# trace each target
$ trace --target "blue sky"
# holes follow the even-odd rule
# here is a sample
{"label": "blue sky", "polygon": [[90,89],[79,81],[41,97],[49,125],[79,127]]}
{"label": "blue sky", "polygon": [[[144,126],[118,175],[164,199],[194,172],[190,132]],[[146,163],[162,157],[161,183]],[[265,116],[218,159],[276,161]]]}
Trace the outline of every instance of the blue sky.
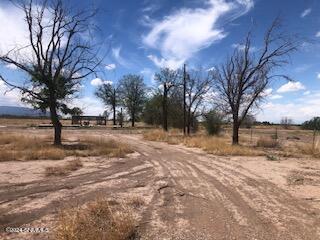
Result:
{"label": "blue sky", "polygon": [[[291,63],[281,70],[297,81],[289,83],[279,79],[267,90],[268,96],[262,106],[260,111],[256,111],[256,115],[259,120],[279,122],[282,116],[292,117],[294,122],[298,123],[320,114],[320,2],[316,0],[191,0],[119,0],[115,1],[109,0],[76,1],[72,0],[69,4],[79,7],[87,7],[91,4],[100,10],[94,20],[100,31],[95,37],[107,44],[108,54],[104,61],[105,68],[95,76],[91,76],[83,81],[83,85],[80,96],[74,103],[84,109],[85,113],[92,114],[98,114],[103,112],[103,106],[93,95],[94,89],[104,81],[116,82],[123,74],[134,73],[143,75],[148,86],[153,85],[153,75],[162,65],[178,69],[185,61],[189,67],[201,66],[208,68],[220,63],[232,52],[235,47],[241,47],[241,43],[248,30],[253,29],[254,37],[253,47],[259,49],[264,32],[275,17],[280,16],[283,20],[284,30],[299,34],[304,41],[298,52],[294,53],[291,57]],[[0,49],[6,48],[16,42],[23,41],[25,32],[21,13],[6,1],[1,1],[0,6],[0,38]],[[4,95],[5,87],[0,81],[0,105],[19,105],[19,94],[14,91]],[[10,66],[1,66],[0,70],[2,74],[9,77],[15,81],[22,81],[24,77]]]}

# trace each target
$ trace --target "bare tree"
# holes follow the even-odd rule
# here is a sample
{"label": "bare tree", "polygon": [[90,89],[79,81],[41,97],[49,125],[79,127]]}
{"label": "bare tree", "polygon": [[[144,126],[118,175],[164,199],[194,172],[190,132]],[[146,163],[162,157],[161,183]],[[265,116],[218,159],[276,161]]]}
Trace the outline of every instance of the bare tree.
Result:
{"label": "bare tree", "polygon": [[289,127],[293,124],[293,120],[291,118],[287,117],[283,117],[281,120],[280,124],[284,127],[282,128],[289,129]]}
{"label": "bare tree", "polygon": [[264,92],[271,83],[274,78],[282,78],[289,79],[287,76],[275,73],[277,69],[287,64],[289,55],[297,49],[297,42],[292,40],[288,35],[280,32],[280,22],[277,18],[266,32],[263,43],[263,47],[258,51],[254,51],[251,42],[252,37],[249,32],[241,49],[236,49],[231,57],[229,57],[225,63],[215,69],[213,73],[216,91],[220,94],[219,98],[222,102],[222,105],[226,107],[226,111],[232,115],[233,123],[233,131],[232,144],[239,144],[239,126],[250,110],[254,107],[259,107],[259,104],[265,96]]}
{"label": "bare tree", "polygon": [[198,117],[204,112],[199,108],[204,107],[204,103],[209,94],[212,89],[212,75],[208,72],[200,68],[198,69],[194,69],[189,71],[186,78],[186,122],[187,134],[189,135],[194,120]]}
{"label": "bare tree", "polygon": [[160,72],[155,74],[155,81],[162,85],[163,90],[162,97],[162,101],[163,121],[163,129],[168,132],[168,95],[173,88],[178,85],[178,72],[174,70],[172,70],[168,68],[163,68],[159,70],[161,71]]}
{"label": "bare tree", "polygon": [[[81,79],[93,73],[99,64],[97,57],[98,50],[83,36],[88,34],[88,26],[95,13],[91,11],[86,10],[74,12],[68,9],[62,0],[41,0],[34,2],[30,0],[28,1],[20,1],[14,4],[23,11],[26,25],[28,29],[28,45],[13,49],[6,53],[0,55],[0,62],[13,65],[26,74],[29,78],[26,82],[19,84],[13,82],[0,76],[3,81],[13,89],[17,89],[21,90],[23,96],[22,100],[42,110],[49,109],[52,123],[54,127],[54,145],[61,145],[61,133],[62,127],[59,117],[59,111],[66,113],[71,110],[67,105],[68,101],[78,92]],[[28,54],[22,53],[28,49]]]}
{"label": "bare tree", "polygon": [[117,105],[119,102],[119,87],[114,85],[110,83],[104,83],[98,87],[95,93],[96,96],[101,99],[106,106],[111,106],[111,107],[113,111],[113,125],[116,125],[116,109]]}
{"label": "bare tree", "polygon": [[124,76],[123,76],[119,83],[120,85],[120,91],[122,103],[126,108],[128,113],[129,113],[131,120],[131,124],[133,128],[135,126],[135,122],[139,114],[142,112],[143,108],[146,98],[145,93],[146,95],[146,87],[143,80],[142,76],[129,74]]}

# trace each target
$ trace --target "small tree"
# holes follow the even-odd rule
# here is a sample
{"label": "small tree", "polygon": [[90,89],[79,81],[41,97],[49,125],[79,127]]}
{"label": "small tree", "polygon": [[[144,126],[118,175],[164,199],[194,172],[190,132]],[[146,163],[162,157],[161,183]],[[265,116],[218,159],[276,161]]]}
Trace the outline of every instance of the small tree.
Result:
{"label": "small tree", "polygon": [[244,47],[240,49],[236,49],[231,57],[229,57],[225,63],[215,68],[212,72],[215,79],[215,87],[225,111],[232,115],[233,125],[233,129],[232,144],[239,144],[239,127],[250,110],[254,107],[259,107],[259,104],[265,96],[264,92],[269,86],[274,78],[283,78],[288,79],[288,76],[276,74],[277,69],[284,66],[288,62],[287,58],[291,52],[296,51],[296,43],[290,38],[279,31],[280,27],[280,21],[276,19],[266,33],[264,39],[262,48],[258,51],[254,51],[251,42],[252,38],[250,32],[247,36],[243,45]]}
{"label": "small tree", "polygon": [[216,110],[212,110],[205,114],[204,115],[204,125],[208,134],[211,135],[217,135],[221,132],[222,128],[223,120],[223,115],[217,111]]}
{"label": "small tree", "polygon": [[293,124],[293,120],[291,118],[287,117],[283,117],[280,122],[280,124],[281,124],[283,128],[288,129],[289,129],[289,127]]}
{"label": "small tree", "polygon": [[302,124],[302,128],[304,129],[311,130],[320,130],[320,117],[313,117],[315,118],[310,119],[312,120],[306,121]]}
{"label": "small tree", "polygon": [[157,82],[162,85],[163,90],[162,97],[163,125],[163,129],[168,132],[168,95],[172,89],[178,85],[178,72],[174,70],[172,70],[168,68],[162,68],[159,73],[156,73],[154,78],[156,82]]}
{"label": "small tree", "polygon": [[211,91],[212,87],[212,75],[206,71],[200,69],[194,70],[189,71],[186,80],[186,120],[187,134],[190,134],[191,127],[193,124],[194,120],[202,114],[200,110],[204,103],[206,99],[207,94]]}
{"label": "small tree", "polygon": [[29,42],[27,46],[20,46],[5,53],[0,52],[0,63],[13,65],[27,75],[26,83],[15,83],[0,76],[5,83],[12,88],[19,89],[23,96],[22,100],[30,104],[34,107],[42,110],[49,109],[51,119],[54,129],[54,145],[61,145],[61,137],[62,125],[59,119],[59,112],[66,113],[73,112],[67,104],[70,99],[75,97],[80,87],[81,79],[93,73],[100,63],[97,58],[97,52],[93,43],[82,36],[87,34],[89,24],[94,14],[93,12],[86,10],[75,12],[65,6],[64,1],[60,0],[38,1],[35,3],[31,0],[25,1],[18,1],[15,5],[23,11],[26,25],[28,32],[28,40]]}
{"label": "small tree", "polygon": [[162,106],[162,95],[156,92],[156,93],[151,96],[146,100],[143,113],[142,116],[143,121],[147,124],[154,125],[159,125],[163,124],[162,118],[163,119],[161,108]]}
{"label": "small tree", "polygon": [[143,108],[146,98],[145,93],[146,95],[146,87],[145,85],[142,77],[138,75],[129,74],[122,77],[120,81],[120,91],[122,103],[125,107],[131,119],[131,124],[133,128],[135,126],[135,122],[140,113],[142,112]]}
{"label": "small tree", "polygon": [[113,84],[109,83],[104,83],[98,87],[95,93],[96,96],[103,101],[104,104],[111,107],[113,111],[113,125],[116,125],[116,108],[119,101],[118,98],[119,90],[118,86],[114,86]]}
{"label": "small tree", "polygon": [[255,116],[251,114],[247,114],[244,118],[241,124],[241,126],[249,129],[252,128],[253,125],[255,124],[256,120]]}

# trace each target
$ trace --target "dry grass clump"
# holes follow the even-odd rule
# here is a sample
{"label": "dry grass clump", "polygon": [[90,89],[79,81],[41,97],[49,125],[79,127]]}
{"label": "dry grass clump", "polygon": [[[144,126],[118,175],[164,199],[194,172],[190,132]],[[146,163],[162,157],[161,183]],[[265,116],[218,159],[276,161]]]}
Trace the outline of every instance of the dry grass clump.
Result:
{"label": "dry grass clump", "polygon": [[209,153],[216,155],[222,155],[243,156],[254,156],[263,155],[263,153],[255,149],[249,147],[238,145],[232,145],[225,140],[225,139],[217,137],[203,136],[198,136],[200,137],[195,137],[185,138],[184,143],[186,146],[191,147],[195,147],[200,148]]}
{"label": "dry grass clump", "polygon": [[81,168],[83,165],[80,159],[76,159],[69,161],[69,162],[62,166],[46,167],[45,171],[45,175],[48,176],[64,176],[68,174]]}
{"label": "dry grass clump", "polygon": [[178,144],[182,142],[183,137],[184,136],[180,134],[182,133],[178,133],[177,130],[171,130],[168,132],[158,129],[155,130],[147,131],[143,133],[144,140],[145,139],[151,141],[168,142],[166,143],[173,144]]}
{"label": "dry grass clump", "polygon": [[132,214],[132,210],[126,206],[109,201],[105,199],[98,199],[84,206],[80,206],[73,208],[64,210],[60,212],[54,234],[56,240],[125,240],[134,239],[136,232],[136,221]]}
{"label": "dry grass clump", "polygon": [[276,139],[268,138],[259,138],[257,142],[257,147],[272,148],[274,148],[279,147],[279,143]]}
{"label": "dry grass clump", "polygon": [[51,139],[46,137],[32,136],[27,136],[11,133],[5,134],[0,132],[0,161],[27,160],[37,160],[41,159],[44,160],[48,159],[53,160],[63,159],[67,156],[96,156],[123,157],[127,154],[133,152],[127,145],[118,143],[112,140],[99,138],[91,138],[79,140],[78,142],[72,143],[65,142],[65,144],[59,147],[52,145]]}
{"label": "dry grass clump", "polygon": [[315,147],[311,144],[303,143],[299,143],[301,144],[296,144],[293,151],[300,154],[306,155],[310,155],[314,157],[319,158],[320,156],[320,150],[316,145]]}
{"label": "dry grass clump", "polygon": [[232,145],[225,139],[221,137],[207,136],[199,136],[185,137],[178,133],[174,134],[172,131],[167,133],[161,130],[154,130],[150,131],[144,133],[143,137],[147,140],[154,141],[161,141],[166,142],[170,144],[177,144],[182,143],[187,146],[190,147],[200,148],[209,153],[217,155],[226,155],[247,156],[251,156],[264,155],[261,151],[248,147],[239,145]]}
{"label": "dry grass clump", "polygon": [[80,142],[84,142],[87,143],[87,149],[82,149],[82,151],[76,151],[75,155],[80,156],[100,156],[119,157],[124,157],[129,153],[133,153],[132,149],[130,149],[128,145],[121,143],[121,144],[113,140],[100,138],[96,137],[92,137],[88,138],[80,139]]}
{"label": "dry grass clump", "polygon": [[10,133],[4,134],[6,133],[0,133],[0,161],[21,160],[29,160],[48,159],[52,159],[54,160],[59,159],[63,159],[66,155],[64,150],[56,147],[49,143],[45,138],[41,137],[30,136],[26,136]]}
{"label": "dry grass clump", "polygon": [[127,204],[133,207],[134,208],[139,208],[145,205],[145,201],[142,197],[138,196],[131,196],[129,199],[128,197]]}

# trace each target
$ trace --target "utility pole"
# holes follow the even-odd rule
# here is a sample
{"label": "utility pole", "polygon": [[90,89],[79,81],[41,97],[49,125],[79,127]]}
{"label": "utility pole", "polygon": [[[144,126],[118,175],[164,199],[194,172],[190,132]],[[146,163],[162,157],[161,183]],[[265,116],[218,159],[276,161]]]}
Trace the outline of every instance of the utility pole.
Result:
{"label": "utility pole", "polygon": [[185,136],[186,134],[186,64],[184,64],[183,73],[183,103],[184,101],[183,108],[183,132]]}

